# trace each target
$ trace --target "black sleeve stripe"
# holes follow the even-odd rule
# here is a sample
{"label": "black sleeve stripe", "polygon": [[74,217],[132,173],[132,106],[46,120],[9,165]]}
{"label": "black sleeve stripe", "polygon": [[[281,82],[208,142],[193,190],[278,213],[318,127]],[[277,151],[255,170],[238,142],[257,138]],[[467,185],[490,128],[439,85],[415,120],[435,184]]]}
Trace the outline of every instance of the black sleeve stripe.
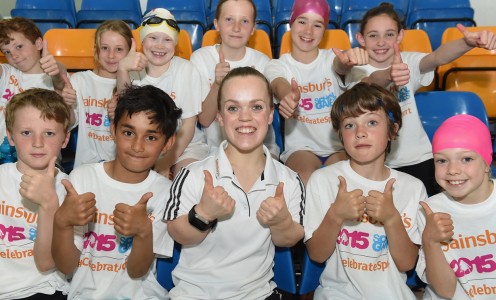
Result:
{"label": "black sleeve stripe", "polygon": [[297,175],[297,179],[299,183],[301,193],[300,210],[299,217],[300,215],[300,225],[304,226],[303,225],[303,219],[305,212],[306,193],[305,187],[299,175]]}
{"label": "black sleeve stripe", "polygon": [[182,190],[185,180],[189,174],[189,170],[183,167],[180,172],[176,177],[173,182],[171,187],[170,192],[169,200],[167,201],[166,208],[164,214],[164,220],[176,219],[180,205],[180,199],[182,192]]}

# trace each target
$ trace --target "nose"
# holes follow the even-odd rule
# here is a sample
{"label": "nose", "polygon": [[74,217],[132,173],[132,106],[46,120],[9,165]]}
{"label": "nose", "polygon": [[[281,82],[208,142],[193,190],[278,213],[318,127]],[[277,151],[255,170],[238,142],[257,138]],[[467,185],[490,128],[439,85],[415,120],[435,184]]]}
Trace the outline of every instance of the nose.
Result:
{"label": "nose", "polygon": [[241,26],[240,22],[234,22],[233,29],[233,31],[238,32],[240,31]]}
{"label": "nose", "polygon": [[358,124],[356,128],[356,139],[360,139],[365,137],[367,136],[366,131],[364,126]]}
{"label": "nose", "polygon": [[144,140],[139,138],[135,138],[132,143],[132,145],[131,147],[134,152],[143,152],[144,150]]}
{"label": "nose", "polygon": [[115,50],[111,49],[109,52],[109,55],[107,55],[111,58],[115,57]]}
{"label": "nose", "polygon": [[34,134],[33,137],[33,147],[38,148],[42,148],[44,144],[44,139],[43,134]]}
{"label": "nose", "polygon": [[447,173],[450,175],[455,175],[460,173],[460,168],[458,163],[454,162],[449,162],[448,164]]}
{"label": "nose", "polygon": [[248,121],[252,119],[252,113],[250,108],[244,108],[240,110],[239,120],[244,121]]}

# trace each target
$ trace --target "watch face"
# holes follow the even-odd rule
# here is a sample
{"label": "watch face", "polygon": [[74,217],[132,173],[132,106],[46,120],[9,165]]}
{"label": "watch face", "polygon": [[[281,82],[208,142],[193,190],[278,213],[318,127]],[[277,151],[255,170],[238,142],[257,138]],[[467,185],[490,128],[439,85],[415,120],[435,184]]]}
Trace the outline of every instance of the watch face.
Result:
{"label": "watch face", "polygon": [[204,218],[199,215],[195,213],[195,218],[196,218],[202,222],[208,225],[210,222]]}

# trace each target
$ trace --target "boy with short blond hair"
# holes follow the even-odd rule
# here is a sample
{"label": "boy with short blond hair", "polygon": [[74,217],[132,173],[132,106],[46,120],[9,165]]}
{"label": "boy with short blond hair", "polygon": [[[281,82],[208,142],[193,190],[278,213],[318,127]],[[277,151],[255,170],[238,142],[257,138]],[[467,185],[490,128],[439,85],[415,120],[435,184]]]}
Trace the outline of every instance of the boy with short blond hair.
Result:
{"label": "boy with short blond hair", "polygon": [[52,231],[54,214],[65,195],[65,190],[60,181],[68,176],[55,167],[55,161],[60,150],[67,145],[69,138],[68,132],[70,111],[60,95],[53,91],[35,88],[15,95],[6,106],[5,114],[9,143],[17,149],[18,163],[7,163],[0,166],[0,176],[2,180],[0,186],[0,264],[0,299],[67,299],[62,293],[65,289],[67,282],[62,274],[56,271],[51,252]]}
{"label": "boy with short blond hair", "polygon": [[167,226],[161,220],[171,184],[169,180],[151,169],[159,155],[171,149],[181,112],[170,97],[162,90],[150,85],[138,87],[131,87],[120,94],[115,111],[115,117],[110,130],[116,145],[116,157],[112,161],[83,165],[75,169],[70,175],[70,181],[62,181],[68,192],[64,202],[56,213],[54,224],[54,237],[52,251],[57,266],[64,274],[73,274],[68,298],[97,299],[165,299],[168,293],[158,282],[155,275],[155,260],[157,256],[172,256],[173,241],[167,234]]}
{"label": "boy with short blond hair", "polygon": [[[58,63],[48,50],[47,42],[43,40],[42,33],[32,20],[27,19],[20,17],[13,18],[0,21],[0,51],[4,54],[9,64],[0,64],[0,111],[3,111],[11,98],[16,94],[33,87],[43,88],[51,90],[56,90],[61,92],[64,86],[64,81],[63,77],[66,73],[65,67],[62,64]],[[0,113],[0,138],[6,135],[6,131],[3,117]]]}

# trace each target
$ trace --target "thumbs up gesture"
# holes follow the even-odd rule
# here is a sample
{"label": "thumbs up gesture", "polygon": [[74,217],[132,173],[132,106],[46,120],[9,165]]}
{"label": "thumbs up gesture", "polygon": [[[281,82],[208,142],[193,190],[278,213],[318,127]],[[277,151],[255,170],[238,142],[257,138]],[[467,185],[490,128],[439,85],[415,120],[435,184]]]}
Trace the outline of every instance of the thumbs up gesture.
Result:
{"label": "thumbs up gesture", "polygon": [[446,213],[438,212],[434,213],[427,203],[423,201],[420,201],[420,205],[421,205],[425,212],[426,218],[426,225],[423,232],[422,237],[423,243],[439,243],[451,239],[454,233],[454,229],[453,222],[450,215]]}
{"label": "thumbs up gesture", "polygon": [[287,207],[284,195],[284,183],[280,182],[277,187],[275,193],[274,197],[269,197],[262,202],[256,214],[260,224],[270,226],[276,225],[282,222],[291,217],[291,216]]}
{"label": "thumbs up gesture", "polygon": [[136,51],[136,43],[133,37],[130,50],[126,56],[127,57],[125,57],[119,61],[119,69],[120,69],[127,72],[132,71],[140,71],[147,67],[148,61],[146,57],[143,53],[139,52]]}
{"label": "thumbs up gesture", "polygon": [[407,64],[403,63],[401,56],[401,53],[398,44],[394,43],[394,53],[393,62],[391,68],[391,74],[390,72],[391,79],[396,86],[402,86],[408,84],[410,77],[410,72]]}
{"label": "thumbs up gesture", "polygon": [[46,74],[50,76],[55,76],[59,74],[60,72],[57,62],[48,49],[47,40],[43,40],[43,44],[42,53],[41,57],[40,62],[41,67]]}
{"label": "thumbs up gesture", "polygon": [[356,219],[360,217],[364,214],[365,208],[365,198],[361,189],[356,189],[349,192],[347,187],[347,183],[345,178],[341,176],[338,176],[339,182],[339,186],[338,191],[335,202],[331,206],[329,210],[333,212],[335,217],[337,218],[338,223],[342,224],[344,221]]}
{"label": "thumbs up gesture", "polygon": [[457,29],[463,34],[465,43],[469,46],[474,47],[478,47],[490,50],[496,49],[496,38],[495,34],[491,31],[487,30],[482,30],[474,32],[468,31],[466,27],[461,24],[457,24]]}
{"label": "thumbs up gesture", "polygon": [[280,98],[279,110],[282,116],[287,119],[291,118],[297,108],[298,107],[301,96],[298,86],[298,84],[294,78],[291,81],[291,85],[289,93],[287,93],[281,100]]}
{"label": "thumbs up gesture", "polygon": [[64,85],[62,91],[62,96],[64,100],[64,101],[69,107],[73,108],[77,101],[77,96],[76,92],[73,88],[69,78],[67,74],[66,73],[61,75],[62,81],[63,79]]}
{"label": "thumbs up gesture", "polygon": [[336,48],[332,48],[332,50],[342,65],[348,68],[355,66],[365,65],[369,63],[369,59],[368,52],[364,49],[360,47],[357,47],[342,51]]}
{"label": "thumbs up gesture", "polygon": [[29,169],[25,170],[22,174],[19,192],[22,197],[45,208],[57,208],[59,204],[55,188],[55,179],[56,171],[55,162],[57,158],[55,155],[50,161],[46,170],[44,171]]}
{"label": "thumbs up gesture", "polygon": [[221,47],[219,49],[219,63],[216,65],[215,70],[215,81],[219,86],[223,79],[227,74],[230,70],[230,66],[228,62],[226,62]]}
{"label": "thumbs up gesture", "polygon": [[145,235],[150,233],[152,229],[152,221],[148,218],[147,209],[147,204],[149,200],[153,195],[153,193],[149,192],[142,195],[141,199],[133,206],[128,205],[123,203],[118,203],[115,207],[113,214],[114,216],[114,229],[120,234],[126,236],[136,236]]}
{"label": "thumbs up gesture", "polygon": [[199,204],[195,207],[196,213],[208,220],[212,221],[221,217],[227,216],[231,215],[234,211],[235,206],[235,202],[224,189],[222,186],[214,186],[212,176],[208,170],[204,170],[205,179],[205,183],[201,198]]}
{"label": "thumbs up gesture", "polygon": [[118,95],[116,94],[114,94],[111,99],[107,107],[108,117],[109,115],[110,120],[114,120],[115,114],[115,110],[117,105],[118,99]]}
{"label": "thumbs up gesture", "polygon": [[396,180],[397,179],[391,178],[387,182],[383,192],[378,191],[374,190],[369,191],[368,196],[365,197],[365,206],[367,215],[385,224],[399,214],[395,206],[394,205],[392,191],[393,193],[393,186]]}
{"label": "thumbs up gesture", "polygon": [[79,195],[69,180],[63,179],[62,182],[67,192],[65,199],[57,211],[55,217],[55,221],[60,227],[77,226],[82,226],[87,224],[93,220],[97,210],[95,205],[96,205],[95,195],[90,192]]}

